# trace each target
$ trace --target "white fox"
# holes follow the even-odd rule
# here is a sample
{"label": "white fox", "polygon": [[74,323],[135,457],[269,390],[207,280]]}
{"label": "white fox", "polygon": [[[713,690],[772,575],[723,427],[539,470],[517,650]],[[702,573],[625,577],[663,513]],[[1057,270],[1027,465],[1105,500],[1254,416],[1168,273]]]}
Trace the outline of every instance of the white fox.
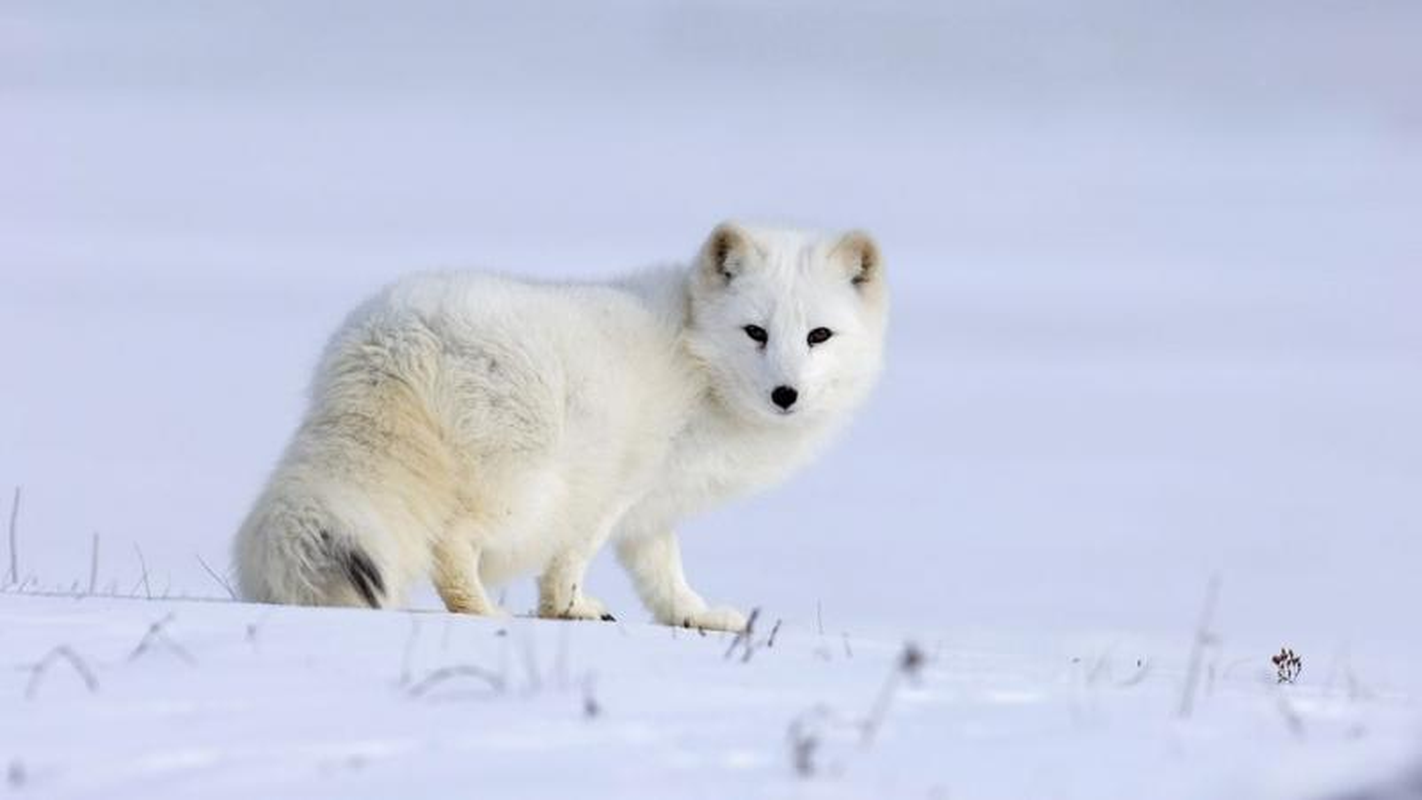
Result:
{"label": "white fox", "polygon": [[409,584],[429,576],[450,612],[501,614],[488,590],[518,575],[538,573],[540,616],[609,620],[605,607],[584,590],[588,562],[610,538],[644,603],[661,624],[741,631],[747,620],[735,608],[713,608],[686,582],[674,529],[677,522],[733,495],[770,484],[805,462],[865,397],[880,372],[888,302],[881,253],[866,233],[826,235],[725,223],[715,229],[690,266],[651,270],[603,284],[543,283],[475,273],[424,274],[398,281],[354,311],[330,341],[313,382],[309,411],[235,540],[235,561],[242,595],[253,601],[328,605],[399,605]]}

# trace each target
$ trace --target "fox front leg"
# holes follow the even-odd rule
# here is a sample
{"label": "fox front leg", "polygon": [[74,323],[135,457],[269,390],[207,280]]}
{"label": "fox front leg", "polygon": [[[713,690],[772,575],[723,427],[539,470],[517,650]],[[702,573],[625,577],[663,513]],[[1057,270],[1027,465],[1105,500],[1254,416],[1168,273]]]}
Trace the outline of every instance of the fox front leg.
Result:
{"label": "fox front leg", "polygon": [[615,621],[602,602],[583,592],[582,587],[588,563],[587,558],[569,552],[554,558],[541,575],[538,582],[539,594],[538,616],[546,618]]}
{"label": "fox front leg", "polygon": [[739,632],[745,629],[746,617],[737,610],[727,607],[711,608],[701,596],[689,586],[684,575],[678,542],[674,533],[669,532],[629,537],[618,543],[619,560],[630,576],[644,604],[661,624],[712,630]]}

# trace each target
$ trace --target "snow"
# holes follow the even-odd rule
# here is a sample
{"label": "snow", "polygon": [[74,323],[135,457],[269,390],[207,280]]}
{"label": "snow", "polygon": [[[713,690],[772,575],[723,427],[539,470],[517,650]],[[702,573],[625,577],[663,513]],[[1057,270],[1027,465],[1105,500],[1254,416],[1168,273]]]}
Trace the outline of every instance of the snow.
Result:
{"label": "snow", "polygon": [[[1176,717],[1182,682],[1177,648],[1127,640],[1107,645],[1053,636],[1004,644],[960,635],[919,643],[927,663],[912,675],[900,674],[901,644],[784,626],[768,645],[768,625],[754,638],[749,660],[730,637],[640,624],[590,624],[166,601],[11,597],[0,608],[9,651],[38,653],[67,642],[98,676],[91,694],[66,666],[50,666],[23,698],[31,674],[14,673],[0,729],[23,765],[23,789],[45,797],[246,797],[255,793],[307,797],[465,796],[507,793],[589,797],[969,796],[974,797],[1288,797],[1353,780],[1360,752],[1399,762],[1415,734],[1414,704],[1390,690],[1348,685],[1350,666],[1336,664],[1307,684],[1280,687],[1247,653],[1220,652],[1189,719]],[[862,727],[886,690],[890,697],[867,744]],[[132,654],[155,622],[162,628],[144,653]],[[796,769],[795,742],[814,743]],[[477,674],[431,678],[450,666]]]}
{"label": "snow", "polygon": [[[0,749],[38,796],[333,794],[466,794],[490,785],[527,794],[766,796],[1314,796],[1399,781],[1419,751],[1417,607],[1422,606],[1422,420],[1422,99],[1422,7],[1406,3],[986,3],[544,3],[522,5],[323,3],[6,3],[0,132],[0,514],[21,484],[17,556],[27,590],[0,595]],[[139,547],[154,595],[221,596],[196,557],[222,568],[230,536],[300,413],[302,387],[324,337],[351,305],[400,272],[483,264],[531,275],[590,277],[688,253],[726,215],[869,228],[887,252],[895,305],[886,380],[860,420],[827,456],[788,485],[691,522],[682,536],[691,580],[709,596],[785,620],[780,642],[743,665],[722,659],[727,642],[649,626],[614,565],[598,562],[589,585],[624,621],[617,626],[467,620],[420,612],[414,673],[453,663],[508,664],[511,688],[497,697],[413,701],[399,685],[410,616],[186,601],[56,597],[87,588],[93,534],[99,534],[99,590],[141,595]],[[841,718],[864,714],[908,639],[931,655],[917,687],[904,687],[868,751],[832,725],[826,757],[841,772],[797,778],[784,740],[791,720],[824,702]],[[1210,577],[1222,580],[1207,659],[1218,675],[1189,720],[1177,714],[1190,644]],[[91,695],[59,664],[27,700],[28,666],[65,643],[92,663],[100,688]],[[171,612],[171,633],[196,663],[161,649],[127,661],[144,630]],[[1274,686],[1267,657],[1286,644],[1306,658],[1298,686]],[[546,686],[529,692],[517,655],[535,642]],[[590,671],[604,715],[582,719],[579,680]],[[570,689],[558,688],[552,655],[567,636]],[[527,582],[508,588],[510,608],[531,606]],[[1139,658],[1152,666],[1141,681],[1122,688]]]}

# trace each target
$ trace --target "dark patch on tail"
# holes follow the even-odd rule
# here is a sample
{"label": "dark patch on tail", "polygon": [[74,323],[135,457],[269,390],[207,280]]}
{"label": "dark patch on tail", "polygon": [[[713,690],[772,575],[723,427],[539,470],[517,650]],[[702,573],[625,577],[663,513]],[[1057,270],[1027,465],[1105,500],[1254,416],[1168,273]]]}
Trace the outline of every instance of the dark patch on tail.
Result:
{"label": "dark patch on tail", "polygon": [[[356,590],[370,607],[381,608],[381,597],[386,591],[384,580],[379,570],[367,554],[357,546],[351,546],[351,548],[338,555],[345,569],[346,575]],[[322,531],[323,539],[327,539],[327,533]]]}

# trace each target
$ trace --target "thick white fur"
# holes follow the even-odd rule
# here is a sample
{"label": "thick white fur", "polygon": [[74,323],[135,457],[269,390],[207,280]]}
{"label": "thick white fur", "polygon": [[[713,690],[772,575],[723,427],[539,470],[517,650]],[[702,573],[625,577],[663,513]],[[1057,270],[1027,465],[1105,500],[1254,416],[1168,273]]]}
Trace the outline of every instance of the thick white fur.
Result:
{"label": "thick white fur", "polygon": [[[727,224],[717,227],[691,266],[648,271],[606,284],[548,284],[474,273],[420,275],[401,280],[355,310],[335,334],[318,368],[306,417],[237,536],[234,557],[243,596],[264,602],[353,605],[363,602],[340,559],[342,553],[362,552],[384,578],[380,604],[400,604],[410,583],[430,576],[450,611],[499,614],[486,589],[523,574],[539,573],[540,615],[597,619],[606,609],[584,591],[583,576],[590,559],[611,539],[644,602],[661,623],[739,631],[746,619],[731,608],[710,608],[684,578],[674,527],[678,521],[737,493],[768,485],[806,461],[866,395],[879,372],[887,309],[882,263],[874,243],[860,232],[831,236]],[[787,415],[771,403],[771,391],[781,384],[797,388],[800,397]],[[832,339],[811,348],[805,337],[816,326],[833,330]],[[746,335],[747,324],[769,332],[764,348]]]}

